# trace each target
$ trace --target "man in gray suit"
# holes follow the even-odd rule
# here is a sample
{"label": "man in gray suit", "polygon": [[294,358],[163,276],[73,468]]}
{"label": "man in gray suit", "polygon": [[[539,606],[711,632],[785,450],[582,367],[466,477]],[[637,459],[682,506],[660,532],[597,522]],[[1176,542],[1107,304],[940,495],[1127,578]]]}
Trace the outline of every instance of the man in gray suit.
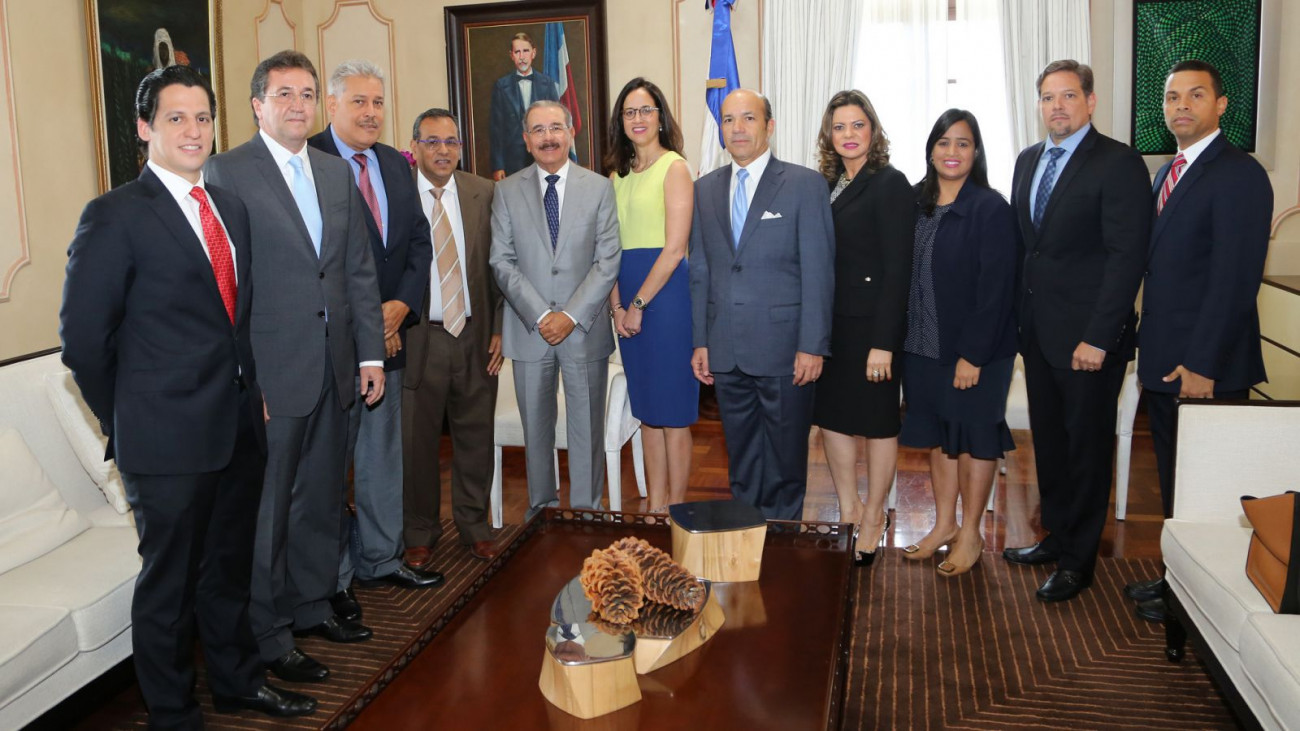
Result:
{"label": "man in gray suit", "polygon": [[251,103],[260,131],[248,142],[207,162],[206,179],[237,193],[249,210],[254,289],[251,326],[253,351],[259,363],[266,407],[268,458],[257,528],[249,615],[263,660],[278,677],[292,682],[319,682],[328,677],[328,669],[296,648],[291,634],[320,634],[335,642],[368,640],[370,629],[336,617],[330,603],[337,582],[348,409],[357,397],[354,379],[360,370],[360,393],[370,405],[384,397],[384,330],[375,271],[364,216],[369,215],[346,162],[306,145],[314,121],[319,84],[315,69],[306,55],[284,50],[258,65],[251,83]]}
{"label": "man in gray suit", "polygon": [[515,388],[524,428],[530,518],[544,507],[559,505],[553,462],[557,409],[556,378],[562,372],[566,405],[571,507],[599,509],[604,471],[604,417],[608,358],[615,348],[605,302],[617,277],[621,256],[617,211],[610,180],[570,163],[567,155],[573,140],[572,117],[557,101],[535,101],[525,115],[523,137],[536,163],[498,183],[492,206],[492,241],[490,263],[507,303],[503,329],[503,354],[513,361]]}
{"label": "man in gray suit", "polygon": [[774,128],[770,103],[756,92],[738,88],[723,101],[721,123],[725,145],[734,162],[697,180],[690,245],[694,354],[691,363],[698,381],[715,386],[728,452],[731,489],[736,498],[758,507],[768,519],[801,520],[806,483],[807,451],[815,384],[829,350],[833,290],[834,234],[826,182],[817,172],[773,158],[767,142]]}

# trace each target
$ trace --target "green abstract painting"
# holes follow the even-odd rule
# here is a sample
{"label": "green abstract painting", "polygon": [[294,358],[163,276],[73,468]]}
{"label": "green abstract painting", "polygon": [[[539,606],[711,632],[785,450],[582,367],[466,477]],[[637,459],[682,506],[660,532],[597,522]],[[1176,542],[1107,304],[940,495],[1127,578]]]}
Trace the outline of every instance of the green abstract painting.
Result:
{"label": "green abstract painting", "polygon": [[1178,61],[1197,59],[1212,63],[1221,73],[1229,102],[1220,124],[1228,140],[1242,150],[1255,151],[1259,80],[1260,12],[1262,0],[1134,0],[1133,100],[1132,139],[1135,148],[1144,155],[1173,154],[1177,148],[1173,135],[1166,129],[1163,113],[1164,84],[1169,70]]}

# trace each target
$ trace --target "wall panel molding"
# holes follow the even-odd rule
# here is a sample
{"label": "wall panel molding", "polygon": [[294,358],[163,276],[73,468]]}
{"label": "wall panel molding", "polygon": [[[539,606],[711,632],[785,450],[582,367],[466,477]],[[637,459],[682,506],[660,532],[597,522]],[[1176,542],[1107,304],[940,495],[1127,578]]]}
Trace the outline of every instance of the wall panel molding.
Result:
{"label": "wall panel molding", "polygon": [[330,17],[317,27],[321,82],[328,95],[328,79],[334,68],[341,62],[358,58],[366,59],[381,66],[385,74],[386,109],[384,126],[379,141],[394,146],[397,139],[396,126],[401,119],[397,81],[393,21],[379,13],[372,0],[338,0]]}
{"label": "wall panel molding", "polygon": [[3,84],[3,103],[0,107],[0,303],[9,302],[12,283],[18,271],[31,261],[27,237],[26,220],[18,142],[16,111],[8,31],[9,27],[7,0],[0,0],[0,80]]}
{"label": "wall panel molding", "polygon": [[296,27],[285,11],[282,0],[266,0],[266,5],[263,11],[254,21],[256,43],[257,63],[279,50],[291,49],[298,50]]}

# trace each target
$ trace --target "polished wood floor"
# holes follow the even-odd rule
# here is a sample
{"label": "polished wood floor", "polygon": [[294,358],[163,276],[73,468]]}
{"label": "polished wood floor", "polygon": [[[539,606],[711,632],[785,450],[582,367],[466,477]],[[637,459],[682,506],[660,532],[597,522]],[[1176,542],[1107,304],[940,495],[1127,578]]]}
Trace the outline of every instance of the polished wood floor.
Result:
{"label": "polished wood floor", "polygon": [[[1116,521],[1113,499],[1100,553],[1107,557],[1158,558],[1162,516],[1152,443],[1143,408],[1134,427],[1126,521]],[[999,477],[994,510],[984,514],[985,550],[1000,551],[1003,547],[1027,545],[1039,538],[1039,504],[1030,432],[1015,431],[1016,450],[1005,457],[1006,474]],[[905,546],[926,535],[934,521],[934,508],[930,489],[927,451],[904,448],[900,449],[897,508],[886,541],[888,546]],[[694,457],[689,484],[688,500],[724,499],[730,496],[725,443],[720,422],[703,418],[693,427]],[[833,522],[839,519],[838,503],[822,449],[820,433],[814,428],[810,437],[809,473],[804,520]],[[521,522],[527,507],[524,450],[507,448],[503,456],[503,508],[505,522]],[[624,447],[622,459],[622,496],[624,511],[642,511],[644,504],[635,487],[630,445]],[[561,451],[561,502],[567,505],[567,464]],[[865,496],[866,482],[864,461],[859,457],[859,493]],[[449,464],[450,445],[443,439],[443,465]],[[443,515],[450,515],[450,499],[444,490]]]}

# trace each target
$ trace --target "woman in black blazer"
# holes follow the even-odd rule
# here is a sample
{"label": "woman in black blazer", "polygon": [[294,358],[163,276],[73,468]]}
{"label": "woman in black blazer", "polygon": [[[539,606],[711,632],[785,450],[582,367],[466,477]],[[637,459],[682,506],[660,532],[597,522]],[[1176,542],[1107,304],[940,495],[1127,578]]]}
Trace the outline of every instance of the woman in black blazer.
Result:
{"label": "woman in black blazer", "polygon": [[[839,499],[841,521],[858,523],[856,564],[869,565],[890,523],[884,505],[895,474],[899,431],[899,379],[895,377],[895,355],[903,343],[912,246],[914,195],[904,175],[889,165],[888,139],[870,102],[860,91],[841,91],[831,99],[824,114],[819,139],[820,168],[829,185],[836,241],[835,286],[830,354],[817,387],[813,422],[820,427],[828,465]],[[865,503],[859,499],[856,474],[859,437],[866,437],[867,495]]]}
{"label": "woman in black blazer", "polygon": [[[980,528],[998,457],[1015,447],[1004,416],[1016,349],[1016,335],[1012,310],[1016,269],[1015,223],[1008,202],[989,186],[981,136],[976,118],[968,111],[951,109],[940,115],[927,140],[927,174],[919,185],[907,334],[903,358],[907,410],[900,440],[906,446],[931,449],[931,475],[936,505],[936,525],[924,539],[904,549],[906,558],[924,559],[948,544],[948,558],[936,568],[946,577],[968,572],[978,561],[984,548]],[[960,493],[964,516],[959,528],[955,508]]]}

